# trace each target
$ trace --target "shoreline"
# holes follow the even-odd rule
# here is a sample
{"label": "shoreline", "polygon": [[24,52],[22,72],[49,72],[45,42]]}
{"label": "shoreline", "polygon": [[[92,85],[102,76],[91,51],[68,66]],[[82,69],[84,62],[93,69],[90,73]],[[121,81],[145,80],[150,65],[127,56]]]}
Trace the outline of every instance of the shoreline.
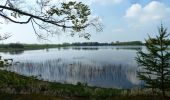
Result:
{"label": "shoreline", "polygon": [[17,51],[33,50],[38,50],[47,49],[58,48],[71,47],[99,47],[110,46],[108,47],[112,46],[115,47],[113,46],[117,47],[116,46],[124,47],[122,46],[129,47],[127,46],[132,47],[139,47],[140,46],[141,47],[145,45],[102,45],[92,46],[94,45],[88,46],[89,45],[84,46],[80,46],[72,45],[66,46],[62,45],[64,46],[58,46],[44,47],[45,46],[41,47],[36,46],[38,47],[31,47],[17,48],[4,48],[0,47],[0,52],[4,52]]}
{"label": "shoreline", "polygon": [[43,81],[39,80],[34,77],[28,77],[16,74],[13,72],[9,72],[4,70],[0,70],[0,94],[7,94],[8,97],[10,95],[14,97],[18,95],[20,95],[31,96],[32,94],[41,95],[41,97],[45,96],[54,98],[58,97],[56,98],[82,98],[83,100],[90,99],[98,100],[106,99],[110,99],[114,98],[118,100],[125,100],[128,96],[129,100],[149,100],[147,99],[157,96],[155,97],[159,97],[155,100],[161,100],[162,96],[156,95],[152,95],[151,91],[150,90],[138,89],[121,89],[107,88],[91,87],[80,83],[76,85],[69,84],[65,84],[50,82]]}

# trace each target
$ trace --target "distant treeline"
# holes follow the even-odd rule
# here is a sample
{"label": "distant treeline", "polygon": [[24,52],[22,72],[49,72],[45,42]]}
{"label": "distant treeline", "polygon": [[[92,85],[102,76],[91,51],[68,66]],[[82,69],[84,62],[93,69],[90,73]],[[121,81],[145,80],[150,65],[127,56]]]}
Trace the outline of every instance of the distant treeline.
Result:
{"label": "distant treeline", "polygon": [[133,41],[127,42],[123,42],[115,41],[117,42],[105,43],[93,42],[89,42],[77,43],[73,43],[70,45],[77,46],[108,46],[121,45],[143,45],[145,44],[140,41]]}
{"label": "distant treeline", "polygon": [[6,49],[36,49],[49,48],[53,48],[62,46],[64,45],[58,44],[29,44],[15,43],[11,43],[9,44],[0,44],[0,48],[1,50]]}
{"label": "distant treeline", "polygon": [[112,45],[143,45],[145,44],[140,41],[135,41],[123,42],[115,41],[117,42],[112,42]]}
{"label": "distant treeline", "polygon": [[0,48],[24,48],[24,45],[19,43],[12,43],[8,44],[0,44]]}
{"label": "distant treeline", "polygon": [[[54,48],[58,47],[73,46],[122,46],[126,45],[125,46],[129,45],[133,46],[131,45],[145,45],[145,43],[143,43],[140,41],[135,41],[121,42],[117,41],[115,42],[107,43],[91,42],[81,42],[71,43],[55,44],[30,44],[14,43],[4,44],[0,44],[0,50],[7,49],[37,49]],[[158,41],[157,42],[155,38],[150,38],[152,39],[149,39],[145,42],[155,42],[155,45]],[[166,44],[170,45],[170,40],[166,40]]]}
{"label": "distant treeline", "polygon": [[28,44],[16,43],[4,44],[0,44],[0,49],[31,49],[46,48],[53,48],[57,47],[70,46],[107,46],[122,45],[143,45],[145,44],[140,41],[136,41],[124,42],[115,41],[117,42],[106,43],[92,42],[84,42],[80,43],[80,42],[75,43],[71,43],[55,44]]}
{"label": "distant treeline", "polygon": [[[142,42],[143,41],[133,41],[123,42],[115,41],[117,42],[106,43],[92,42],[84,42],[80,43],[80,42],[69,44],[70,43],[65,43],[66,45],[75,46],[128,46],[129,45],[130,46],[137,45],[141,46],[147,44]],[[153,37],[152,39],[148,39],[147,42],[157,42],[159,41],[155,41],[155,40]],[[170,44],[170,40],[166,40],[166,42],[169,46]]]}
{"label": "distant treeline", "polygon": [[111,43],[106,43],[92,42],[82,42],[84,43],[76,42],[78,43],[73,43],[69,45],[76,46],[104,46],[111,45]]}

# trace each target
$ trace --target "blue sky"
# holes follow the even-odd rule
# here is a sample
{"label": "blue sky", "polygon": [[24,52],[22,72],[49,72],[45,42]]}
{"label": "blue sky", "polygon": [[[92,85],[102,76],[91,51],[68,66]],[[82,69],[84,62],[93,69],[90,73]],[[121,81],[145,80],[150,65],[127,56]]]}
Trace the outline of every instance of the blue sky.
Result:
{"label": "blue sky", "polygon": [[[157,29],[159,25],[160,27],[161,21],[164,25],[164,26],[168,28],[168,32],[170,32],[170,1],[168,0],[77,0],[85,3],[90,6],[91,12],[92,10],[92,15],[90,16],[99,16],[104,26],[103,28],[103,32],[97,33],[99,32],[90,31],[91,35],[90,41],[83,38],[79,38],[78,36],[72,37],[69,34],[65,33],[60,34],[55,36],[51,38],[49,38],[50,42],[46,41],[41,41],[37,40],[36,36],[33,31],[30,24],[27,25],[7,24],[0,25],[0,31],[1,33],[6,32],[12,33],[12,37],[7,40],[0,42],[3,43],[17,42],[26,43],[57,43],[70,42],[68,43],[75,42],[93,42],[95,41],[100,42],[104,42],[125,41],[135,41],[137,40],[144,41],[144,39],[147,39],[148,35],[154,36],[159,33]],[[69,0],[64,0],[67,1]]]}

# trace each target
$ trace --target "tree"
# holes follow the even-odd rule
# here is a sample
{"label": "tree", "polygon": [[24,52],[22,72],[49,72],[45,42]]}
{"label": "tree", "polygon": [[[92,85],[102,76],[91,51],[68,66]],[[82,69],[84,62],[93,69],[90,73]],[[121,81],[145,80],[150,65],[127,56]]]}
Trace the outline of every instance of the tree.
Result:
{"label": "tree", "polygon": [[169,90],[170,86],[170,52],[168,51],[168,47],[167,40],[169,39],[167,39],[170,34],[167,33],[167,28],[164,28],[162,24],[161,27],[158,28],[159,32],[159,35],[154,39],[153,39],[149,37],[149,41],[146,40],[146,51],[141,51],[143,50],[138,51],[137,54],[136,60],[140,68],[140,69],[138,72],[138,77],[145,82],[145,86],[148,88],[157,89],[162,91],[162,94],[165,98],[165,91]]}
{"label": "tree", "polygon": [[[71,36],[73,36],[78,33],[79,36],[82,37],[89,39],[90,35],[90,34],[85,31],[89,26],[94,26],[97,31],[101,31],[102,29],[102,25],[98,22],[98,18],[95,18],[90,20],[89,21],[91,12],[89,8],[89,7],[81,2],[64,2],[62,3],[58,0],[1,0],[0,3],[0,18],[4,19],[8,22],[10,22],[18,24],[26,24],[30,23],[35,33],[39,38],[44,39],[50,35],[56,34],[59,30],[67,31],[71,32]],[[5,39],[9,37],[11,37],[6,35],[5,37],[1,36],[0,39]],[[1,25],[4,22],[0,22]],[[37,31],[42,31],[40,32]]]}

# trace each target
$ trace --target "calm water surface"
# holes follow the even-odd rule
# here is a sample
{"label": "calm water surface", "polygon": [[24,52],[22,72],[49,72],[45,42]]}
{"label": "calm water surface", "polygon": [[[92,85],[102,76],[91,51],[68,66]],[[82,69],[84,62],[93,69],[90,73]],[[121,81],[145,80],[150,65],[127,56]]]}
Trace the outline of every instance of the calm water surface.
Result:
{"label": "calm water surface", "polygon": [[5,70],[12,71],[19,74],[27,76],[35,76],[39,79],[47,81],[76,84],[79,82],[88,84],[90,86],[95,86],[109,88],[131,88],[138,87],[141,85],[141,81],[136,77],[137,75],[137,65],[135,59],[137,50],[144,48],[140,46],[99,46],[97,47],[93,46],[87,47],[89,46],[85,46],[81,47],[67,47],[51,49],[33,50],[26,51],[4,52],[0,52],[0,55],[4,58],[10,58],[14,59],[14,62],[19,62],[19,63],[12,65],[14,66],[6,67]]}

